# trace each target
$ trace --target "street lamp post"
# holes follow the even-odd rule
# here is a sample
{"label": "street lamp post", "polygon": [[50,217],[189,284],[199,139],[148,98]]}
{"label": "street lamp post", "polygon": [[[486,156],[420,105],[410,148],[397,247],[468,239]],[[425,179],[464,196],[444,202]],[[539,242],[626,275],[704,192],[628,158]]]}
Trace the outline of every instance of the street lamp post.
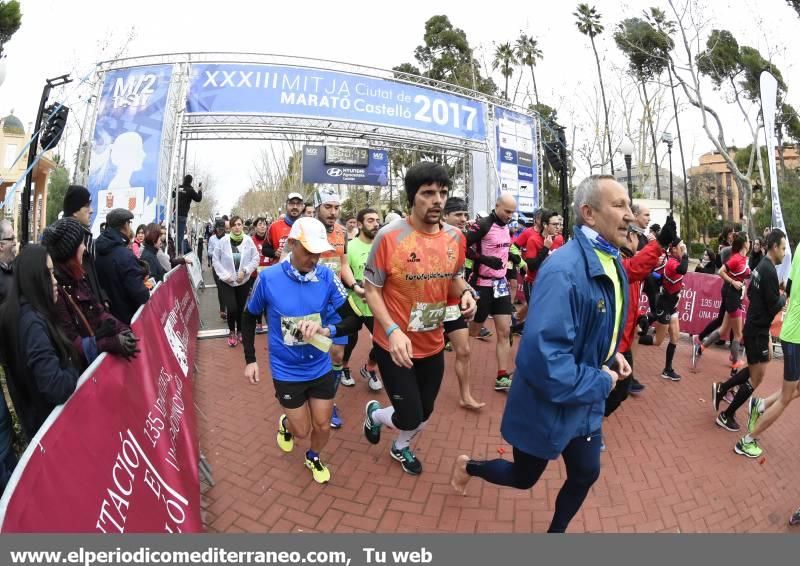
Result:
{"label": "street lamp post", "polygon": [[632,161],[632,154],[634,150],[633,144],[629,138],[625,138],[620,147],[620,151],[623,155],[627,173],[627,185],[629,198],[632,202],[633,199],[632,167],[631,163]]}
{"label": "street lamp post", "polygon": [[[668,132],[664,132],[662,135],[662,141],[667,145],[668,149],[669,175],[669,202],[670,214],[673,210],[673,186],[672,163],[671,154],[673,143],[673,138],[672,134]],[[688,209],[687,212],[688,215]]]}

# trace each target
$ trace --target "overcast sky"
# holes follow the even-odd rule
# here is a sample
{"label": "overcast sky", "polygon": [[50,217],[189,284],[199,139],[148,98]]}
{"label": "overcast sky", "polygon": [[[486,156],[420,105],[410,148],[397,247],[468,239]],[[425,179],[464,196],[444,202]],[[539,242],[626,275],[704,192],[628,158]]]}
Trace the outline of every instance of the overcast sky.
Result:
{"label": "overcast sky", "polygon": [[[596,68],[588,39],[577,32],[572,14],[578,2],[538,2],[510,0],[497,4],[442,0],[391,2],[321,2],[313,0],[290,2],[147,0],[126,3],[106,0],[22,0],[23,26],[4,48],[8,58],[7,78],[0,88],[0,114],[12,110],[26,125],[34,120],[44,79],[77,69],[89,71],[92,64],[117,50],[132,27],[135,34],[126,54],[131,55],[194,51],[228,51],[270,53],[325,58],[384,68],[413,60],[413,49],[422,42],[424,22],[435,14],[446,14],[455,26],[464,29],[477,57],[490,61],[495,42],[514,41],[522,30],[538,39],[545,58],[536,67],[541,101],[558,106],[562,122],[571,130],[572,121],[585,127],[588,121],[583,110],[597,83]],[[800,48],[800,19],[783,0],[704,0],[702,14],[715,27],[730,29],[740,42],[757,48],[779,66],[789,87],[788,100],[800,109],[800,67],[796,61]],[[189,154],[197,157],[215,175],[222,207],[227,210],[249,183],[252,162],[261,144],[249,142],[200,142],[190,145]],[[638,15],[650,4],[669,8],[664,0],[597,0],[594,4],[602,14],[607,32],[597,39],[604,69],[625,65],[610,32],[623,17]],[[699,113],[689,108],[681,116],[687,167],[712,146],[701,129]],[[725,108],[715,95],[709,99],[723,109],[727,141],[742,146],[749,143],[744,123],[734,107]],[[67,86],[60,96],[69,101],[76,93]],[[111,43],[107,51],[100,47],[105,43]],[[494,80],[502,86],[499,73]]]}

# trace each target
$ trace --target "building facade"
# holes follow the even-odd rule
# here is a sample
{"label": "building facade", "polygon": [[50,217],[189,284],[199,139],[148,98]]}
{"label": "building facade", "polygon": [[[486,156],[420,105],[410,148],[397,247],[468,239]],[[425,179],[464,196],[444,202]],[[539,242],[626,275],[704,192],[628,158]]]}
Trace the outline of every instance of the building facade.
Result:
{"label": "building facade", "polygon": [[[689,174],[692,189],[707,199],[716,212],[717,217],[727,222],[741,223],[745,216],[743,197],[736,182],[735,177],[722,155],[717,150],[699,156],[699,165],[689,168]],[[800,170],[800,155],[794,146],[783,146],[782,159],[780,153],[776,147],[776,160],[779,173],[783,166],[788,170]],[[753,182],[753,193],[757,194],[764,189],[757,180]],[[735,148],[728,148],[729,152],[735,160],[736,152]],[[758,169],[756,164],[754,170],[754,177],[758,178]],[[768,163],[763,163],[765,171],[768,167]]]}
{"label": "building facade", "polygon": [[[21,121],[14,114],[12,113],[0,120],[0,168],[0,203],[4,203],[11,189],[19,179],[23,177],[27,168],[28,151],[23,149],[30,138]],[[56,163],[46,155],[37,162],[32,171],[32,182],[30,216],[30,225],[33,241],[38,241],[46,225],[47,209],[47,186],[50,173],[55,169]],[[8,203],[0,211],[0,218],[7,218],[12,221],[15,229],[19,230],[20,226],[19,218],[24,181],[18,187]]]}

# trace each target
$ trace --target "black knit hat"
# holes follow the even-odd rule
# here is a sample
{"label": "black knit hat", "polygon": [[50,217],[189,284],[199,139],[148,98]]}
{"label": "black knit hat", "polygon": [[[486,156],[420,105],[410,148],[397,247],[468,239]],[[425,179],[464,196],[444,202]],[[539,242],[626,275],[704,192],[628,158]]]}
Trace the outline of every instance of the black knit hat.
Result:
{"label": "black knit hat", "polygon": [[70,185],[67,190],[64,198],[63,209],[63,217],[71,217],[74,213],[78,211],[83,207],[89,205],[91,202],[91,194],[85,187],[78,185]]}
{"label": "black knit hat", "polygon": [[59,263],[67,260],[74,255],[76,251],[84,240],[86,231],[79,221],[71,217],[63,217],[46,228],[43,233],[42,242],[46,247],[53,261]]}

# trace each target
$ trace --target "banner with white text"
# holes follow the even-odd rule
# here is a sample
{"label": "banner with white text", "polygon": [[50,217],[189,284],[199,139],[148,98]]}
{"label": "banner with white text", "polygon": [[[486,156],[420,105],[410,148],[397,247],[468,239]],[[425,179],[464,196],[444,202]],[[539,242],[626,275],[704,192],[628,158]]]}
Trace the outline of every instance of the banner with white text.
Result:
{"label": "banner with white text", "polygon": [[131,361],[105,354],[83,374],[77,390],[63,406],[57,407],[28,446],[0,502],[0,528],[3,533],[137,533],[202,532],[198,467],[199,455],[192,388],[192,380],[199,320],[197,305],[185,267],[174,270],[156,290],[131,327],[140,340],[141,353]]}
{"label": "banner with white text", "polygon": [[340,120],[416,130],[444,136],[473,140],[484,140],[486,136],[486,109],[483,103],[456,95],[420,86],[356,74],[294,66],[254,64],[195,64],[192,68],[192,75],[186,107],[186,113],[263,114]]}

